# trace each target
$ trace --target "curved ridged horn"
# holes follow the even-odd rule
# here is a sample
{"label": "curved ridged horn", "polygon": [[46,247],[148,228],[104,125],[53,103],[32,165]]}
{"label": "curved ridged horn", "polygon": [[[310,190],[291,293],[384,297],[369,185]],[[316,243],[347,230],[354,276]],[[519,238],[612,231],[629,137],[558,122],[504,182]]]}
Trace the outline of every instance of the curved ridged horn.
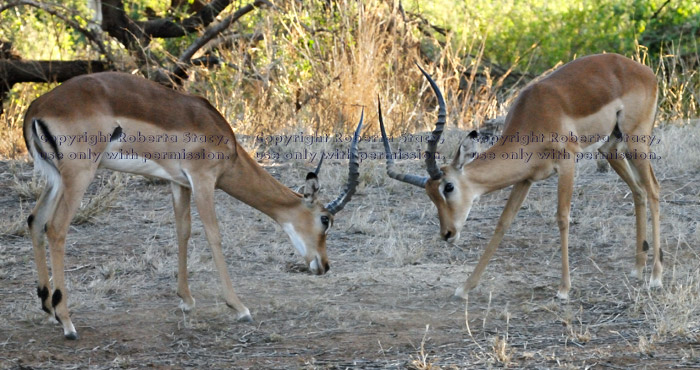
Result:
{"label": "curved ridged horn", "polygon": [[324,153],[322,150],[320,159],[316,169],[315,168],[314,174],[318,176],[319,173],[321,168],[324,157]]}
{"label": "curved ridged horn", "polygon": [[326,205],[325,207],[331,214],[335,214],[344,208],[344,207],[350,200],[355,191],[358,184],[359,172],[359,158],[357,146],[363,122],[364,110],[363,108],[359,123],[354,134],[353,140],[351,144],[350,151],[349,170],[348,179],[344,189],[336,199]]}
{"label": "curved ridged horn", "polygon": [[438,117],[436,124],[436,126],[428,140],[428,147],[426,153],[426,160],[427,170],[432,180],[436,180],[441,178],[443,174],[437,164],[435,159],[437,146],[446,122],[446,108],[444,99],[436,83],[426,71],[422,69],[420,65],[417,62],[416,65],[428,80],[437,98],[439,106]]}
{"label": "curved ridged horn", "polygon": [[428,177],[419,176],[415,175],[398,173],[394,170],[394,161],[391,147],[388,141],[383,120],[381,109],[381,103],[378,96],[378,111],[380,126],[384,147],[386,154],[386,163],[388,176],[394,179],[424,188],[428,180]]}

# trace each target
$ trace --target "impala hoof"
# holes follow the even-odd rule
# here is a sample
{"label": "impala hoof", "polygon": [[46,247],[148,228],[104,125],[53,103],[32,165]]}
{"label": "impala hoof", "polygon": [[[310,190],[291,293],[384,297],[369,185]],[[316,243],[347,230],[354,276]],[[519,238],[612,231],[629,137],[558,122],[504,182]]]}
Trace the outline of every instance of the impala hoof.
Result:
{"label": "impala hoof", "polygon": [[663,284],[661,279],[659,278],[651,278],[649,283],[649,287],[653,289],[659,289],[663,287]]}
{"label": "impala hoof", "polygon": [[237,316],[237,321],[240,322],[254,322],[254,321],[248,309],[247,308],[242,312],[240,312]]}
{"label": "impala hoof", "polygon": [[70,320],[70,318],[67,319],[63,321],[62,320],[64,335],[64,337],[69,340],[75,340],[79,339],[79,336],[75,328]]}
{"label": "impala hoof", "polygon": [[558,291],[556,295],[557,298],[561,300],[567,300],[569,299],[569,295],[568,292]]}
{"label": "impala hoof", "polygon": [[640,280],[643,278],[643,267],[641,268],[637,268],[635,267],[632,271],[631,269],[630,275],[633,279]]}
{"label": "impala hoof", "polygon": [[188,313],[194,310],[195,306],[195,301],[192,297],[192,302],[190,303],[185,302],[185,300],[181,300],[181,301],[178,307],[184,312]]}
{"label": "impala hoof", "polygon": [[69,332],[64,334],[64,337],[69,340],[78,340],[79,338],[79,336],[77,332]]}
{"label": "impala hoof", "polygon": [[468,294],[467,290],[466,292],[464,286],[461,286],[456,289],[454,294],[453,297],[454,300],[462,300],[467,299],[468,295]]}

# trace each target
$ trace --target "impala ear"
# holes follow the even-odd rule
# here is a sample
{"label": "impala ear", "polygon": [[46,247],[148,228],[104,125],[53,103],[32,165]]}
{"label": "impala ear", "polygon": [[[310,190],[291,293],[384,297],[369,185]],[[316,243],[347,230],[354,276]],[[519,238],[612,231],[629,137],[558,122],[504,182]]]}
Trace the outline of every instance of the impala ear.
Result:
{"label": "impala ear", "polygon": [[460,171],[462,170],[463,166],[471,162],[476,155],[479,151],[479,146],[478,133],[473,130],[461,141],[456,154],[454,158],[452,163],[452,167]]}
{"label": "impala ear", "polygon": [[306,177],[306,181],[304,186],[300,190],[304,197],[304,201],[308,206],[312,205],[316,200],[320,189],[320,185],[318,181],[317,175],[313,172],[309,172]]}

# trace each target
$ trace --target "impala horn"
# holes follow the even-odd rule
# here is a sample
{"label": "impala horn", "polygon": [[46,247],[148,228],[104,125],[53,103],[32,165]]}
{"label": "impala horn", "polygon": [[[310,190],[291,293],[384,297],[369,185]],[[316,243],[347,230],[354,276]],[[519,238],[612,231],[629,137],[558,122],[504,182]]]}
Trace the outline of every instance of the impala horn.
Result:
{"label": "impala horn", "polygon": [[399,173],[394,170],[394,161],[392,153],[392,150],[388,141],[381,111],[381,103],[378,97],[378,111],[380,126],[384,148],[386,153],[387,171],[388,176],[394,179],[424,188],[429,178],[427,177],[409,174],[405,174]]}
{"label": "impala horn", "polygon": [[[437,146],[446,122],[446,108],[444,99],[440,90],[435,82],[427,72],[425,71],[416,62],[416,65],[428,80],[437,98],[439,106],[438,117],[435,128],[432,132],[428,140],[428,147],[426,151],[426,166],[431,179],[436,180],[441,178],[443,174],[436,162],[436,156]],[[378,100],[378,109],[380,125],[387,161],[387,174],[392,178],[414,185],[424,188],[429,178],[415,175],[398,173],[393,169],[394,163],[391,148],[386,135],[381,112],[381,104]]]}
{"label": "impala horn", "polygon": [[359,158],[357,146],[363,122],[364,110],[363,108],[359,123],[354,134],[350,149],[349,170],[348,179],[344,189],[336,199],[326,205],[325,207],[331,214],[335,214],[344,208],[344,207],[350,200],[355,191],[358,184],[359,172]]}
{"label": "impala horn", "polygon": [[314,172],[315,175],[318,176],[321,168],[325,153],[322,150],[321,155],[321,157],[317,166],[317,167]]}

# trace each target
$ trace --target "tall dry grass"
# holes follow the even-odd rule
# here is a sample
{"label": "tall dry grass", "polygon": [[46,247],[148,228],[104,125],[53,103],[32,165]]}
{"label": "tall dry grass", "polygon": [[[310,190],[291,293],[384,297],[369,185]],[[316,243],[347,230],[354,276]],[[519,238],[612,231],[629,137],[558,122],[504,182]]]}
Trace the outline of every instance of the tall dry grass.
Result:
{"label": "tall dry grass", "polygon": [[0,117],[0,159],[5,158],[13,159],[21,157],[26,151],[26,147],[24,143],[22,131],[23,121],[23,115],[33,97],[31,91],[31,85],[26,84],[16,86],[12,94],[3,102],[4,112]]}
{"label": "tall dry grass", "polygon": [[[288,132],[347,134],[353,129],[361,108],[365,108],[366,132],[377,133],[377,97],[382,101],[390,135],[431,130],[435,117],[435,100],[428,84],[415,66],[416,62],[424,66],[442,88],[447,100],[451,124],[461,127],[472,127],[485,118],[504,114],[503,104],[512,90],[499,90],[505,78],[496,78],[482,65],[483,39],[476,35],[471,39],[438,41],[421,33],[418,22],[403,14],[397,3],[391,4],[378,1],[333,3],[333,10],[322,11],[323,3],[288,3],[286,8],[264,17],[254,31],[263,35],[262,40],[255,42],[240,42],[222,54],[232,67],[203,72],[205,76],[192,83],[189,87],[207,96],[228,118],[238,133],[254,135]],[[326,14],[321,18],[315,18],[309,14]]]}
{"label": "tall dry grass", "polygon": [[[429,131],[435,119],[435,100],[428,84],[414,65],[421,63],[433,76],[443,91],[448,105],[448,127],[465,129],[479,126],[486,119],[504,115],[510,103],[527,80],[505,83],[512,71],[527,72],[528,60],[534,49],[523,51],[513,66],[502,66],[505,71],[494,72],[483,54],[488,35],[461,36],[432,34],[427,32],[423,19],[404,13],[399,2],[370,1],[361,2],[285,2],[275,10],[262,11],[252,21],[227,35],[231,46],[219,52],[226,65],[215,69],[197,69],[183,89],[209,98],[231,123],[237,133],[247,135],[266,135],[292,132],[346,134],[352,132],[361,108],[365,108],[366,134],[377,134],[377,98],[381,98],[390,135]],[[679,121],[697,116],[700,79],[695,70],[697,58],[679,58],[672,48],[659,57],[649,57],[641,46],[635,57],[653,68],[659,77],[660,95],[660,122]],[[0,120],[0,158],[19,158],[26,153],[21,134],[21,117],[27,106],[38,94],[36,85],[17,85],[5,106],[6,111]]]}

